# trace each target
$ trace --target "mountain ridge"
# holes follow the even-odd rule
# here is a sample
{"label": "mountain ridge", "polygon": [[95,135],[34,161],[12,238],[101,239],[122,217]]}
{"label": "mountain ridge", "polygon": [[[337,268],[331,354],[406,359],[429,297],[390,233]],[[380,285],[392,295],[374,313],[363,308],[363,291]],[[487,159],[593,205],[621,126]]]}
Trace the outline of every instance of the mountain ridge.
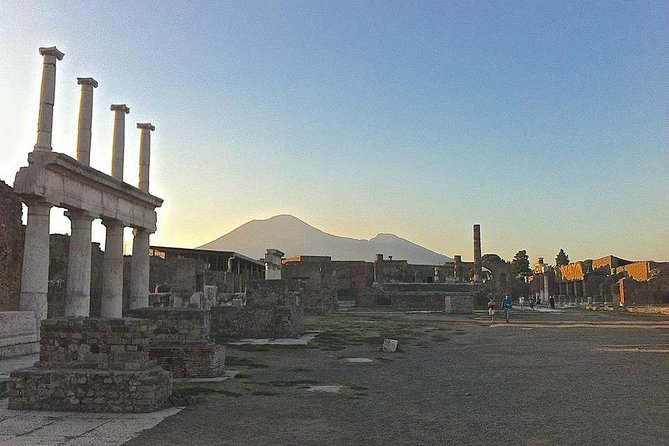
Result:
{"label": "mountain ridge", "polygon": [[213,240],[198,247],[203,249],[235,251],[253,258],[263,258],[266,249],[271,248],[279,249],[289,257],[300,255],[329,256],[334,260],[355,260],[372,261],[377,253],[407,261],[413,264],[442,264],[452,259],[396,235],[388,233],[379,233],[370,239],[360,239],[330,234],[315,227],[294,216],[287,214],[281,214],[265,219],[254,219]]}

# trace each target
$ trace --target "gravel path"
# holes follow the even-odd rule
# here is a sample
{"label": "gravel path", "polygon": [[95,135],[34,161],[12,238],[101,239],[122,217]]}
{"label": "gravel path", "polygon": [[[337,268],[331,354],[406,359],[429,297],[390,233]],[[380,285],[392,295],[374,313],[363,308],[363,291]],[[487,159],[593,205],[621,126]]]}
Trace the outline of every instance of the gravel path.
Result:
{"label": "gravel path", "polygon": [[[349,319],[362,317],[383,324],[399,320],[416,331],[405,332],[407,340],[398,335],[402,352],[380,353],[378,344],[347,345],[343,350],[328,351],[322,348],[289,348],[269,347],[263,351],[226,350],[235,368],[241,375],[197,395],[197,402],[126,444],[131,445],[413,445],[669,445],[669,319],[622,314],[598,314],[573,309],[562,314],[515,312],[511,324],[486,324],[484,316],[455,318],[442,315],[337,314],[333,316],[344,328]],[[343,385],[339,393],[334,394],[307,390],[316,385]],[[375,359],[370,363],[346,361],[350,357]]]}

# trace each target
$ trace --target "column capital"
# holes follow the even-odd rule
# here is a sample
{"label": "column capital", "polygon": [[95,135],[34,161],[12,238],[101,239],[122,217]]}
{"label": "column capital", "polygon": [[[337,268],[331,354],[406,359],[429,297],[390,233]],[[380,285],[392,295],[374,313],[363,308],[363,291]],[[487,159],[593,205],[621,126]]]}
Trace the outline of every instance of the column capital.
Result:
{"label": "column capital", "polygon": [[98,83],[94,78],[90,77],[77,77],[77,83],[80,85],[90,85],[94,88],[98,88]]}
{"label": "column capital", "polygon": [[42,56],[55,56],[58,60],[62,60],[65,54],[60,51],[54,46],[52,47],[41,47],[40,46],[39,51]]}
{"label": "column capital", "polygon": [[151,131],[155,131],[155,126],[150,123],[137,123],[137,128],[140,129],[147,129]]}
{"label": "column capital", "polygon": [[101,220],[102,225],[108,228],[111,227],[116,227],[121,226],[125,227],[125,225],[119,220],[114,219],[110,218],[105,218]]}
{"label": "column capital", "polygon": [[68,210],[64,212],[64,215],[70,219],[70,220],[77,219],[87,219],[92,221],[92,220],[96,218],[95,216],[86,211],[80,210],[75,210],[77,209],[73,210]]}
{"label": "column capital", "polygon": [[110,108],[111,111],[121,111],[127,113],[125,114],[129,114],[130,110],[131,109],[125,105],[127,104],[112,104]]}

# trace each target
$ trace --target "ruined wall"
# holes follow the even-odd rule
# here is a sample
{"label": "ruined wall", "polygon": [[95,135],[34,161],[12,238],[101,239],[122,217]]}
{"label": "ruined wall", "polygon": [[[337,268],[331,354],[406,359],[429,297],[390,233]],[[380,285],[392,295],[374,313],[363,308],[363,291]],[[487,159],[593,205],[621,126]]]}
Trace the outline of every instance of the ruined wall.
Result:
{"label": "ruined wall", "polygon": [[637,281],[632,278],[627,277],[622,279],[621,296],[621,301],[627,306],[669,304],[669,265],[665,264],[657,266],[656,276],[647,281]]}
{"label": "ruined wall", "polygon": [[650,270],[654,267],[653,262],[641,261],[642,262],[637,262],[618,267],[614,270],[616,274],[621,273],[626,273],[626,275],[635,280],[640,282],[649,280],[650,276]]}
{"label": "ruined wall", "polygon": [[211,337],[269,338],[296,337],[304,334],[304,313],[303,306],[289,305],[270,307],[237,307],[229,306],[213,307],[211,311]]}
{"label": "ruined wall", "polygon": [[407,264],[407,275],[410,282],[430,283],[434,282],[434,265],[417,265]]}
{"label": "ruined wall", "polygon": [[394,308],[421,310],[444,310],[445,300],[448,296],[471,298],[475,305],[482,307],[486,301],[485,287],[481,285],[458,283],[432,284],[414,283],[387,283],[376,285],[360,296],[355,305],[361,307],[367,307],[386,306]]}
{"label": "ruined wall", "polygon": [[23,248],[23,236],[24,232],[21,220],[22,216],[22,208],[20,199],[10,186],[0,180],[0,260],[0,305],[0,311],[19,311],[20,288]]}

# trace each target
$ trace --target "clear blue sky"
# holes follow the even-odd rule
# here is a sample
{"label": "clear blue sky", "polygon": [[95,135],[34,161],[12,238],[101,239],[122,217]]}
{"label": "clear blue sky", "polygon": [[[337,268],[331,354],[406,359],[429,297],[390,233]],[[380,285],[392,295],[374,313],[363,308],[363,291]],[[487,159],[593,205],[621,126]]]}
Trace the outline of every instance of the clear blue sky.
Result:
{"label": "clear blue sky", "polygon": [[[249,1],[211,2],[34,2],[5,0],[0,3],[0,99],[0,179],[10,184],[35,142],[41,62],[37,47],[56,45],[66,56],[58,65],[54,149],[74,155],[79,94],[76,76],[93,76],[101,85],[95,92],[92,166],[110,172],[112,103],[127,103],[126,180],[136,185],[138,134],[134,122],[154,123],[151,192],[165,199],[151,243],[191,247],[207,242],[250,220],[288,212],[330,233],[367,239],[379,232],[391,232],[442,253],[472,258],[472,224],[482,224],[483,250],[510,259],[519,249],[552,260],[561,247],[575,260],[612,254],[631,259],[669,260],[669,173],[669,2],[538,2]],[[68,221],[54,216],[53,231],[68,231]],[[104,239],[98,225],[94,238]]]}

